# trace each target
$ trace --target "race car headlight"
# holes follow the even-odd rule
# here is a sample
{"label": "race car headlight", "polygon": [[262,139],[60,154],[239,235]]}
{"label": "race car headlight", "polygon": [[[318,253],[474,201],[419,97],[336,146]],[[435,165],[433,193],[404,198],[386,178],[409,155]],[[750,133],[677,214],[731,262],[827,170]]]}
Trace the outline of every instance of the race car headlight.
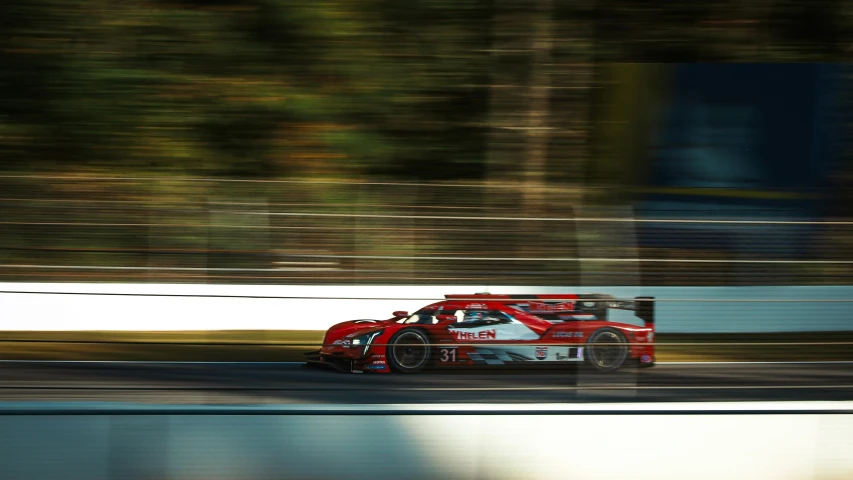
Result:
{"label": "race car headlight", "polygon": [[373,340],[381,334],[385,330],[376,331],[360,335],[352,338],[351,345],[353,348],[362,347],[362,355],[366,354],[369,347]]}

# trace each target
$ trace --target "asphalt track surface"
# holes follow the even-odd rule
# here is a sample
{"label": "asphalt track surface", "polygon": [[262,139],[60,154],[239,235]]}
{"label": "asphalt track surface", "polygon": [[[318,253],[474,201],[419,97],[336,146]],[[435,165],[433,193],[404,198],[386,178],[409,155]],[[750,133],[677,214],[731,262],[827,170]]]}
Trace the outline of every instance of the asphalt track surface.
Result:
{"label": "asphalt track surface", "polygon": [[635,402],[750,401],[832,401],[853,400],[853,363],[715,363],[664,364],[642,369],[632,368],[611,374],[599,374],[586,371],[488,371],[427,372],[414,375],[377,374],[348,374],[306,367],[299,364],[249,363],[133,363],[108,362],[2,362],[0,366],[0,401],[99,401],[174,404],[250,405],[257,404],[376,404]]}

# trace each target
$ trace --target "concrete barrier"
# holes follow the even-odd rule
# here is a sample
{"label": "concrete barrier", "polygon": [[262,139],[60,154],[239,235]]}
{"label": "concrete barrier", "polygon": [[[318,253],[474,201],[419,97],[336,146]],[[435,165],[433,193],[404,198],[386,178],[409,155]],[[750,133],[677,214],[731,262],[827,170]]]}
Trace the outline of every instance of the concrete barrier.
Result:
{"label": "concrete barrier", "polygon": [[[623,297],[646,295],[657,297],[657,329],[661,333],[770,332],[853,330],[853,287],[842,286],[728,287],[533,287],[507,286],[407,286],[403,285],[367,286],[210,285],[162,284],[68,284],[2,283],[0,287],[0,331],[34,330],[40,331],[101,330],[323,330],[340,321],[362,318],[388,318],[395,309],[413,311],[449,293],[471,293],[487,291],[494,293],[580,293],[601,292]],[[637,319],[630,312],[616,311],[612,319],[636,323]]]}
{"label": "concrete barrier", "polygon": [[853,403],[829,405],[822,401],[821,405],[775,404],[767,410],[753,404],[636,405],[552,406],[505,406],[477,412],[479,407],[446,405],[435,411],[424,411],[415,406],[340,406],[244,408],[92,406],[25,404],[10,407],[0,404],[0,478],[7,480],[228,480],[437,478],[444,479],[667,479],[836,480],[853,478]]}

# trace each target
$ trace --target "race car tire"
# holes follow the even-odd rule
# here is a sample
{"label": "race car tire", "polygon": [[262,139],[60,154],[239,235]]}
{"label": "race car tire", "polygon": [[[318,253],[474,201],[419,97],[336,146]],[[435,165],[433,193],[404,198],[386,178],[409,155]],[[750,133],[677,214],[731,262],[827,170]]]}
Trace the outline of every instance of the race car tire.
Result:
{"label": "race car tire", "polygon": [[415,328],[407,328],[400,331],[393,335],[389,341],[386,350],[386,355],[388,364],[393,371],[400,373],[417,373],[425,368],[430,358],[431,349],[429,338],[425,331]]}
{"label": "race car tire", "polygon": [[628,358],[629,354],[629,347],[627,338],[618,330],[609,327],[605,327],[595,331],[589,338],[586,349],[585,362],[598,372],[609,373],[618,370],[625,362]]}

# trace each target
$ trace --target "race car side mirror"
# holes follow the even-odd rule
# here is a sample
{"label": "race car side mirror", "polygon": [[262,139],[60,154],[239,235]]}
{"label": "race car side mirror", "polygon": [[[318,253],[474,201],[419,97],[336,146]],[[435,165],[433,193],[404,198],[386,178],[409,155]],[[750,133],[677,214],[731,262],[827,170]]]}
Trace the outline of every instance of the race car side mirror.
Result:
{"label": "race car side mirror", "polygon": [[395,311],[394,313],[393,311],[393,316],[397,318],[403,318],[408,316],[408,312],[406,311]]}

